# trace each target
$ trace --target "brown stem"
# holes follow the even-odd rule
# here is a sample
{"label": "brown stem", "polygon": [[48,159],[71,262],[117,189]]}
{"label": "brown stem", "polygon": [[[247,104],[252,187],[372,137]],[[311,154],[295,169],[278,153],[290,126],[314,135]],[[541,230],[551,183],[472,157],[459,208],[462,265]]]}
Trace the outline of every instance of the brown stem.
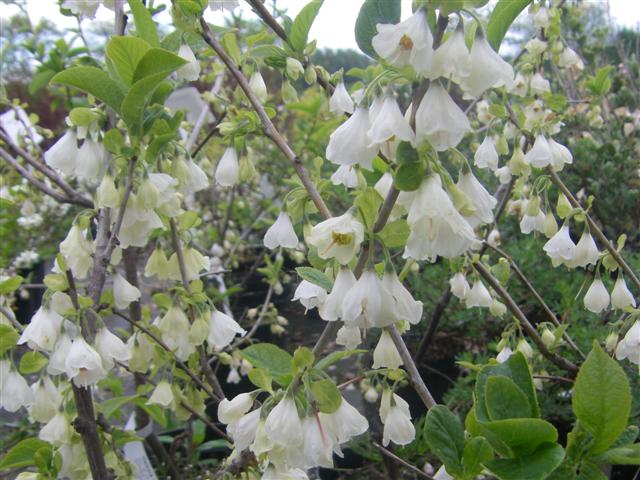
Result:
{"label": "brown stem", "polygon": [[389,450],[385,448],[376,442],[373,442],[374,447],[375,447],[385,456],[391,459],[397,463],[407,468],[417,475],[422,478],[433,480],[433,477],[427,474],[421,470],[417,467],[409,463],[403,459],[399,457]]}

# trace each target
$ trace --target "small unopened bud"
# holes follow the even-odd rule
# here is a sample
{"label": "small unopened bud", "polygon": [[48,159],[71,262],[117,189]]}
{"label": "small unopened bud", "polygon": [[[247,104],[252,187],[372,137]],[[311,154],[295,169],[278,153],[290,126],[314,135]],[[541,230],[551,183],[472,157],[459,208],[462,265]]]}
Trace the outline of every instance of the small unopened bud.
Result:
{"label": "small unopened bud", "polygon": [[276,318],[277,323],[282,326],[286,326],[289,324],[288,320],[284,317],[280,315],[279,314]]}
{"label": "small unopened bud", "polygon": [[506,312],[506,306],[500,302],[498,300],[494,299],[489,307],[489,309],[490,313],[496,317],[502,317]]}
{"label": "small unopened bud", "polygon": [[266,85],[262,76],[260,72],[256,71],[251,75],[249,84],[251,89],[261,103],[263,103],[267,100],[268,94]]}
{"label": "small unopened bud", "polygon": [[292,103],[298,101],[298,96],[295,88],[291,85],[289,81],[284,81],[282,85],[281,91],[283,100],[286,103]]}
{"label": "small unopened bud", "polygon": [[534,353],[532,348],[525,339],[522,339],[518,341],[517,350],[521,352],[525,357],[529,359],[533,357],[533,353]]}
{"label": "small unopened bud", "polygon": [[376,389],[372,386],[371,386],[365,391],[364,396],[365,400],[370,403],[375,403],[378,399],[379,395]]}
{"label": "small unopened bud", "polygon": [[255,319],[257,315],[258,309],[256,308],[249,308],[247,312],[247,317],[251,320]]}
{"label": "small unopened bud", "polygon": [[304,74],[304,68],[301,62],[295,58],[289,57],[286,60],[286,70],[288,77],[296,81],[300,76]]}
{"label": "small unopened bud", "polygon": [[558,198],[556,209],[556,212],[559,218],[564,219],[572,211],[572,207],[569,201],[565,195],[561,193]]}
{"label": "small unopened bud", "polygon": [[545,328],[542,333],[541,337],[543,342],[547,348],[549,348],[553,347],[556,342],[556,339],[554,334],[550,329],[546,328]]}
{"label": "small unopened bud", "polygon": [[271,324],[270,329],[271,333],[275,335],[281,335],[285,332],[285,328],[280,325],[276,324]]}
{"label": "small unopened bud", "polygon": [[557,223],[553,214],[551,211],[548,211],[545,217],[543,229],[543,232],[547,238],[551,238],[557,233],[558,229]]}
{"label": "small unopened bud", "polygon": [[606,338],[605,343],[605,347],[607,351],[612,352],[614,351],[618,343],[618,341],[619,337],[617,333],[613,332],[611,332]]}
{"label": "small unopened bud", "polygon": [[313,65],[309,64],[306,68],[305,70],[304,77],[307,84],[311,85],[315,83],[317,79],[317,74]]}
{"label": "small unopened bud", "polygon": [[221,364],[226,365],[230,365],[232,362],[232,356],[225,352],[223,352],[218,354],[218,358]]}

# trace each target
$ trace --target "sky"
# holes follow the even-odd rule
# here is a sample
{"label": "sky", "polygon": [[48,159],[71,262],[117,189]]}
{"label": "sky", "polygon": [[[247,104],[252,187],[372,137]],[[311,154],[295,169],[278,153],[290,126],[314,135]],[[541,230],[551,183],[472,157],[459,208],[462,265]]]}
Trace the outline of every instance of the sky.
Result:
{"label": "sky", "polygon": [[[325,0],[308,38],[317,40],[319,48],[357,48],[354,36],[353,29],[361,4],[363,0]],[[609,4],[612,20],[619,25],[634,28],[640,28],[640,0],[586,0],[587,3],[600,3]],[[61,16],[54,0],[27,0],[27,8],[33,21],[45,16],[61,27],[70,26],[75,26],[74,18]],[[288,9],[288,14],[293,18],[309,2],[307,0],[277,0],[277,6]],[[223,18],[221,13],[208,12],[206,17],[209,22],[216,24],[222,24]],[[402,0],[402,15],[405,19],[411,13],[411,0]],[[103,20],[109,19],[114,14],[104,7],[100,7],[97,18]],[[244,16],[250,17],[254,16],[249,6],[241,0],[241,6],[235,12],[241,11]],[[0,16],[5,17],[17,11],[14,7],[3,6],[3,10]],[[158,20],[169,23],[168,12]]]}

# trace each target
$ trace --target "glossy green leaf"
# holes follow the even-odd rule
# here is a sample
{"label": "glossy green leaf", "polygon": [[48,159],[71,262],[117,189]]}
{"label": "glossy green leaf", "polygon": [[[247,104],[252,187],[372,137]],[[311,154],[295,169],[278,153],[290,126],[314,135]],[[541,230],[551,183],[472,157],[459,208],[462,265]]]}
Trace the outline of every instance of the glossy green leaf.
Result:
{"label": "glossy green leaf", "polygon": [[144,40],[140,38],[129,36],[113,36],[107,45],[106,50],[106,55],[112,62],[121,80],[127,85],[134,83],[134,73],[140,61],[152,47]]}
{"label": "glossy green leaf", "polygon": [[556,468],[561,464],[564,457],[564,450],[560,445],[553,443],[548,443],[542,445],[531,454],[527,456],[510,459],[496,459],[485,463],[485,466],[497,477],[501,480],[540,480],[544,479]]}
{"label": "glossy green leaf", "polygon": [[555,427],[550,423],[542,419],[530,418],[518,418],[516,419],[501,420],[483,423],[479,422],[479,427],[482,434],[501,455],[506,456],[522,456],[531,454],[540,444],[551,442],[555,442],[558,437],[558,433]]}
{"label": "glossy green leaf", "polygon": [[133,84],[147,77],[162,74],[166,77],[187,63],[183,58],[169,51],[159,48],[152,48],[146,52],[137,65],[133,77]]}
{"label": "glossy green leaf", "polygon": [[272,377],[270,373],[266,369],[260,368],[254,368],[249,371],[248,376],[249,379],[254,385],[267,391],[272,391]]}
{"label": "glossy green leaf", "polygon": [[425,424],[425,438],[430,449],[446,467],[447,471],[450,475],[458,475],[462,473],[462,459],[464,448],[464,430],[461,422],[458,417],[444,406],[440,405],[436,405],[428,411]]}
{"label": "glossy green leaf", "polygon": [[25,375],[35,373],[41,370],[48,363],[48,359],[40,353],[35,351],[29,351],[22,356],[20,360],[19,369],[20,372]]}
{"label": "glossy green leaf", "polygon": [[625,429],[631,408],[631,394],[628,379],[622,367],[605,352],[598,344],[594,342],[594,346],[579,371],[574,385],[572,401],[573,409],[581,425],[587,429],[594,437],[594,442],[591,447],[591,452],[595,454],[603,452],[609,448],[622,433]]}
{"label": "glossy green leaf", "polygon": [[342,401],[342,397],[336,385],[331,380],[327,379],[326,380],[322,380],[311,383],[311,392],[320,412],[330,414],[338,410]]}
{"label": "glossy green leaf", "polygon": [[20,468],[34,465],[34,454],[41,448],[50,447],[47,442],[34,438],[30,438],[21,441],[9,450],[0,462],[0,470],[6,470],[16,468]]}
{"label": "glossy green leaf", "polygon": [[513,418],[526,418],[531,416],[531,407],[525,394],[509,377],[497,375],[488,378],[486,382],[485,393],[485,398],[488,416],[492,420],[501,420]]}
{"label": "glossy green leaf", "polygon": [[297,267],[296,271],[302,279],[319,286],[323,288],[328,291],[330,291],[334,283],[321,271],[315,268],[309,267]]}
{"label": "glossy green leaf", "polygon": [[483,464],[493,459],[494,457],[493,449],[489,443],[485,438],[480,436],[469,439],[465,445],[462,458],[462,465],[464,478],[473,479],[479,475],[483,468]]}
{"label": "glossy green leaf", "polygon": [[147,42],[153,47],[160,47],[160,42],[157,31],[157,28],[150,12],[140,0],[128,0],[129,5],[133,15],[137,35],[139,36]]}
{"label": "glossy green leaf", "polygon": [[360,349],[354,349],[352,350],[342,350],[333,352],[321,359],[316,363],[315,367],[322,370],[340,361],[353,355],[356,355],[369,352],[368,350]]}
{"label": "glossy green leaf", "polygon": [[18,289],[24,280],[22,276],[17,275],[6,279],[0,283],[0,295],[9,295]]}
{"label": "glossy green leaf", "polygon": [[312,0],[297,15],[292,24],[289,36],[289,42],[294,51],[301,53],[304,51],[308,41],[308,35],[312,25],[322,5],[324,0]]}
{"label": "glossy green leaf", "polygon": [[372,39],[377,33],[377,24],[396,24],[400,22],[401,6],[400,0],[365,0],[360,9],[355,26],[355,35],[356,41],[361,51],[375,59],[376,55],[371,43]]}
{"label": "glossy green leaf", "polygon": [[365,191],[359,194],[354,201],[355,205],[362,217],[363,223],[367,229],[372,229],[376,219],[378,211],[383,202],[383,199],[379,193],[372,187],[367,187]]}
{"label": "glossy green leaf", "polygon": [[291,380],[292,356],[287,352],[273,344],[265,343],[258,343],[250,346],[240,351],[240,355],[255,367],[263,368],[270,372],[276,382],[285,387]]}
{"label": "glossy green leaf", "polygon": [[51,79],[51,83],[55,83],[74,87],[92,95],[109,106],[117,112],[120,112],[121,105],[124,98],[124,94],[118,84],[113,80],[102,70],[96,67],[86,66],[78,66],[69,68],[57,74]]}
{"label": "glossy green leaf", "polygon": [[623,465],[640,465],[640,443],[636,443],[628,446],[613,448],[593,458],[593,461],[602,465],[612,464]]}
{"label": "glossy green leaf", "polygon": [[532,0],[499,0],[495,6],[490,16],[486,30],[487,39],[491,46],[497,51],[506,33],[518,15],[530,4]]}

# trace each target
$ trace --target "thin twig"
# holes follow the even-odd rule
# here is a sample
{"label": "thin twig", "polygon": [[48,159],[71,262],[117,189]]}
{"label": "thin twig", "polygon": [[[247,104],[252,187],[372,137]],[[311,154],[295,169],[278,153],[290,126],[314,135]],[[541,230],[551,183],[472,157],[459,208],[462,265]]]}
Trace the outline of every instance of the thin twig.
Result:
{"label": "thin twig", "polygon": [[409,469],[416,474],[421,477],[426,479],[433,480],[433,477],[427,474],[423,471],[399,457],[389,450],[385,448],[376,442],[373,442],[373,446],[377,448],[383,455],[391,459]]}

